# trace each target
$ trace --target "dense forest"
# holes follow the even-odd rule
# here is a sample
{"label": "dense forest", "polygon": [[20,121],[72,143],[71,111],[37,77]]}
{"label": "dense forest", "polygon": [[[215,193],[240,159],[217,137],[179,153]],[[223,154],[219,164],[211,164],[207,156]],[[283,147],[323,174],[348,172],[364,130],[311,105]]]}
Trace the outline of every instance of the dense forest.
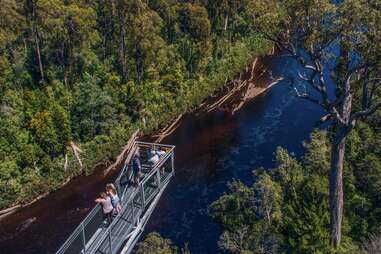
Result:
{"label": "dense forest", "polygon": [[[350,0],[344,1],[326,1],[270,0],[254,2],[252,10],[254,29],[267,40],[272,42],[281,50],[284,55],[298,62],[301,69],[293,76],[284,78],[295,91],[295,96],[324,110],[325,114],[316,124],[324,126],[311,134],[310,140],[305,142],[305,155],[301,158],[296,158],[285,149],[279,148],[275,154],[276,163],[274,168],[261,168],[253,170],[253,180],[251,186],[234,179],[229,185],[230,190],[209,206],[210,216],[224,228],[218,244],[222,251],[245,254],[266,253],[381,253],[381,198],[380,194],[381,180],[381,89],[381,6],[380,1]],[[141,250],[146,248],[145,242],[163,243],[157,253],[180,253],[169,241],[152,234],[140,246]],[[301,82],[307,89],[300,89]]]}
{"label": "dense forest", "polygon": [[146,133],[165,124],[177,115],[193,108],[237,73],[256,56],[268,52],[272,45],[253,29],[247,0],[235,1],[115,0],[111,1],[61,0],[3,0],[0,14],[0,209],[31,200],[39,195],[56,189],[66,180],[83,173],[90,173],[96,164],[112,160],[120,151],[133,131],[139,129]]}
{"label": "dense forest", "polygon": [[[230,253],[380,253],[381,207],[381,89],[381,4],[379,0],[353,0],[339,1],[317,0],[220,0],[216,1],[134,0],[3,0],[0,15],[0,209],[29,201],[39,195],[56,189],[69,179],[81,174],[90,174],[96,165],[110,161],[119,153],[133,131],[140,128],[145,134],[163,126],[178,115],[194,108],[236,74],[258,55],[265,54],[275,45],[284,57],[290,57],[300,65],[301,70],[292,77],[283,76],[284,84],[295,90],[295,96],[322,109],[326,114],[316,123],[325,125],[311,134],[311,139],[305,142],[305,155],[298,159],[281,147],[275,153],[276,162],[274,168],[254,168],[252,184],[246,185],[237,180],[231,180],[230,190],[209,206],[210,216],[224,229],[218,244],[221,250]],[[137,248],[137,253],[191,253],[187,246],[175,247],[170,240],[153,233]],[[297,85],[301,83],[309,88],[303,91]]]}
{"label": "dense forest", "polygon": [[[288,253],[328,253],[373,254],[380,253],[381,236],[379,234],[381,226],[381,158],[381,128],[381,114],[366,123],[361,123],[349,137],[344,179],[346,196],[343,238],[340,248],[334,249],[330,243],[329,188],[328,178],[330,158],[330,150],[329,131],[315,131],[304,145],[306,152],[302,159],[296,159],[283,148],[279,148],[276,152],[276,167],[268,169],[263,168],[253,169],[253,180],[251,185],[247,185],[238,180],[229,183],[229,191],[209,206],[209,215],[224,228],[218,244],[223,252],[239,254]],[[176,247],[168,240],[155,233],[150,233],[139,246],[137,253],[172,254],[191,253],[192,249]]]}
{"label": "dense forest", "polygon": [[369,123],[360,125],[350,136],[348,142],[348,155],[346,159],[344,179],[345,200],[342,243],[338,249],[333,249],[330,243],[329,227],[330,223],[329,208],[329,187],[328,179],[330,154],[328,132],[316,132],[312,134],[310,141],[305,143],[306,153],[302,160],[297,160],[284,149],[279,148],[276,153],[276,167],[271,169],[253,169],[253,184],[248,186],[239,181],[233,181],[230,185],[230,191],[210,206],[210,214],[217,221],[223,225],[224,231],[218,244],[221,248],[232,253],[378,253],[380,237],[378,234],[381,227],[381,204],[380,200],[381,174],[381,148],[380,140],[381,130],[373,127],[380,126],[380,115]]}

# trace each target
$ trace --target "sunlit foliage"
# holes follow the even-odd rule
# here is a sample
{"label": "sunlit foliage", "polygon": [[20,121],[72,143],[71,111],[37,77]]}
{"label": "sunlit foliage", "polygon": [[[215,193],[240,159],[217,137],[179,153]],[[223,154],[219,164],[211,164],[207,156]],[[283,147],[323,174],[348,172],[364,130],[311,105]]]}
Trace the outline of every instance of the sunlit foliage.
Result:
{"label": "sunlit foliage", "polygon": [[[179,114],[191,110],[215,90],[223,85],[226,78],[231,78],[235,75],[256,56],[269,51],[271,44],[266,42],[255,32],[248,33],[239,27],[251,22],[246,13],[240,13],[231,3],[226,11],[214,14],[212,6],[193,1],[157,0],[148,1],[134,0],[101,1],[23,0],[7,0],[1,2],[0,41],[0,209],[28,201],[41,194],[55,189],[69,178],[82,173],[91,173],[94,165],[113,159],[125,144],[133,130],[139,128],[146,133],[165,124]],[[83,168],[78,164],[72,149],[73,142],[81,149],[80,157],[83,163]],[[216,20],[223,20],[226,14],[230,16],[227,28],[221,34],[221,27]],[[233,26],[233,20],[239,20],[240,26]]]}

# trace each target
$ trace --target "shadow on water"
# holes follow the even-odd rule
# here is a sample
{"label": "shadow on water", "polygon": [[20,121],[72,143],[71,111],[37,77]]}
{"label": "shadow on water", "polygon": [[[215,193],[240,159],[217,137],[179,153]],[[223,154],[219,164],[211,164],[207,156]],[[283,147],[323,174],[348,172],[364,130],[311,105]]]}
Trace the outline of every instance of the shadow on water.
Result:
{"label": "shadow on water", "polygon": [[[213,223],[207,213],[208,206],[227,190],[227,183],[235,179],[239,179],[246,183],[252,183],[252,170],[259,167],[274,167],[274,153],[277,147],[281,146],[300,157],[303,153],[302,141],[308,138],[314,124],[323,113],[313,105],[297,99],[292,95],[288,85],[280,83],[252,101],[234,115],[222,112],[215,112],[204,115],[186,116],[177,130],[163,142],[176,145],[176,175],[164,193],[147,226],[145,232],[157,231],[180,246],[188,243],[192,253],[219,253],[217,243],[221,230],[217,224]],[[0,222],[0,252],[9,254],[24,253],[42,254],[47,253],[54,253],[93,205],[93,199],[110,178],[105,179],[95,173],[93,176],[77,179],[61,190],[32,206],[30,211],[24,211],[11,217],[11,221]],[[270,57],[265,59],[265,64],[276,76],[280,73],[291,72],[297,66],[285,57]]]}

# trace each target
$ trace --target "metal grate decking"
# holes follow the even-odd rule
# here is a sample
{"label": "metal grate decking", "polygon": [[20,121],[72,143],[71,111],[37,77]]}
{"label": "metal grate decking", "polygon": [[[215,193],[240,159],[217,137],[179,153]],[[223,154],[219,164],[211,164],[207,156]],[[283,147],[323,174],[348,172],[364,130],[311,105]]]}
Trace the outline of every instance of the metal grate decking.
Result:
{"label": "metal grate decking", "polygon": [[[131,184],[132,178],[131,161],[130,163],[131,156],[127,156],[127,158],[123,168],[115,182],[122,205],[122,211],[112,221],[110,225],[106,225],[103,217],[102,210],[100,205],[96,205],[55,254],[105,254],[130,253],[142,232],[161,195],[174,174],[174,146],[153,143],[139,142],[135,142],[129,154],[133,154],[139,148],[141,158],[143,175],[140,182],[136,187]],[[149,165],[148,160],[148,152],[153,149],[166,151],[165,153],[155,165]]]}

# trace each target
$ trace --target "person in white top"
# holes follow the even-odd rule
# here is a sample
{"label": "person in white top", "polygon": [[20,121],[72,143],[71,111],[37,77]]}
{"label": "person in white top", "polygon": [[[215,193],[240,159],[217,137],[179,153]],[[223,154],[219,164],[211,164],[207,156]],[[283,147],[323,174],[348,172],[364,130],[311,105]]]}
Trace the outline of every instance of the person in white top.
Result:
{"label": "person in white top", "polygon": [[116,215],[120,213],[122,209],[120,199],[117,192],[115,185],[111,183],[110,183],[106,185],[106,191],[107,195],[111,198],[111,203],[114,209]]}
{"label": "person in white top", "polygon": [[103,216],[108,226],[111,222],[111,218],[113,210],[111,199],[105,192],[101,192],[100,195],[100,197],[95,200],[95,202],[101,204],[102,208]]}
{"label": "person in white top", "polygon": [[166,152],[162,150],[151,150],[150,155],[151,156],[149,160],[148,160],[151,165],[153,166],[157,163],[158,163],[160,159]]}

